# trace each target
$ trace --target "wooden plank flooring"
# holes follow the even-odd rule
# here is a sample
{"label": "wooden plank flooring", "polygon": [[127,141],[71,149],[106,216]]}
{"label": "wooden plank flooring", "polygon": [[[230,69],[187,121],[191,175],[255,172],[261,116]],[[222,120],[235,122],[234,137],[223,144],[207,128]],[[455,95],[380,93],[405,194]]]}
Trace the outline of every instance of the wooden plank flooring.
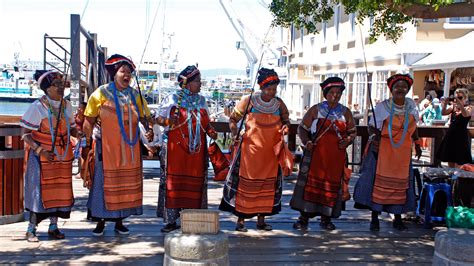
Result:
{"label": "wooden plank flooring", "polygon": [[[338,229],[330,232],[320,229],[317,221],[311,221],[309,230],[303,232],[292,229],[292,224],[299,214],[288,207],[295,181],[294,177],[285,180],[283,209],[280,214],[266,219],[275,229],[270,232],[255,231],[256,219],[248,220],[249,233],[234,232],[235,217],[227,213],[220,213],[221,228],[230,238],[230,249],[229,253],[231,265],[309,265],[327,263],[340,265],[367,264],[405,264],[412,263],[417,265],[430,264],[433,256],[435,230],[423,229],[421,225],[407,222],[410,231],[398,232],[391,227],[390,217],[386,214],[381,216],[381,231],[376,233],[368,231],[369,212],[354,209],[352,200],[347,205],[347,209],[340,218],[334,221]],[[131,231],[131,235],[123,237],[113,233],[113,223],[107,223],[105,234],[101,237],[95,237],[90,233],[96,225],[85,220],[86,214],[87,190],[83,188],[81,180],[74,179],[74,189],[76,198],[75,207],[70,220],[60,220],[60,226],[66,234],[66,240],[53,240],[48,238],[46,232],[49,221],[44,221],[39,225],[40,243],[28,243],[24,238],[27,222],[4,225],[0,225],[0,264],[50,263],[69,264],[86,264],[95,263],[145,265],[162,265],[164,250],[163,244],[164,236],[160,231],[163,222],[155,216],[159,181],[156,169],[145,168],[144,215],[129,217],[125,223]],[[217,209],[222,194],[222,183],[210,181],[208,194],[210,209]],[[357,177],[350,182],[353,186]]]}

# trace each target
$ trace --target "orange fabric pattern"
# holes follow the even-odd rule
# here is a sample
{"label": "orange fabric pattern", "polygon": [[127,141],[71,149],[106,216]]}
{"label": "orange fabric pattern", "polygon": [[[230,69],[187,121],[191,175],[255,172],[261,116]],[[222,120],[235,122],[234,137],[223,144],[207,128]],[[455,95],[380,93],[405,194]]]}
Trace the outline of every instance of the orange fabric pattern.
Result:
{"label": "orange fabric pattern", "polygon": [[[55,161],[49,162],[46,158],[40,157],[41,173],[41,178],[40,182],[41,186],[41,196],[44,208],[48,208],[69,207],[73,205],[74,200],[72,186],[72,163],[73,159],[72,144],[70,143],[67,153],[62,162],[55,157]],[[41,122],[40,127],[38,131],[32,131],[32,137],[44,150],[52,151],[52,143],[51,134],[49,126],[48,118],[44,118]],[[68,139],[67,138],[67,122],[62,116],[59,124],[58,135],[55,144],[56,150],[61,157],[64,154]],[[30,151],[29,146],[26,151],[26,157],[27,159]],[[56,125],[56,119],[53,115],[53,125]]]}
{"label": "orange fabric pattern", "polygon": [[278,132],[282,125],[279,115],[249,112],[247,116],[245,127],[246,131],[243,137],[241,148],[241,156],[239,173],[240,177],[236,197],[235,209],[239,212],[244,213],[271,213],[273,206],[278,169],[279,162],[273,148],[281,139],[281,133]]}
{"label": "orange fabric pattern", "polygon": [[[334,127],[331,121],[327,120],[319,131],[321,135],[313,150],[310,168],[308,172],[308,177],[304,194],[304,200],[315,203],[325,205],[330,207],[334,207],[340,190],[344,174],[344,169],[346,157],[346,150],[337,148],[340,140]],[[337,120],[335,124],[339,131],[344,137],[346,134],[346,124]],[[320,118],[318,124],[322,124],[324,119]]]}
{"label": "orange fabric pattern", "polygon": [[[201,146],[199,152],[194,153],[190,153],[188,145],[189,139],[189,134],[187,120],[187,110],[184,108],[179,108],[178,126],[171,129],[168,133],[167,159],[166,170],[166,208],[201,208],[204,182],[207,165],[205,161],[206,143],[206,132],[203,130],[209,126],[209,117],[205,109],[201,109],[201,123],[200,136]],[[196,122],[196,117],[192,116],[192,122],[193,132],[195,132]],[[174,113],[175,107],[169,112]]]}
{"label": "orange fabric pattern", "polygon": [[[142,206],[143,190],[142,171],[140,147],[138,142],[132,147],[127,144],[123,141],[115,108],[115,103],[108,99],[100,108],[99,115],[101,123],[102,135],[102,141],[104,180],[104,197],[107,210],[112,211],[141,207]],[[125,132],[129,132],[129,108],[132,108],[132,136],[136,135],[138,115],[136,108],[132,105],[123,105],[123,119]]]}
{"label": "orange fabric pattern", "polygon": [[[388,118],[384,121],[379,148],[376,174],[372,196],[373,202],[386,205],[393,204],[395,205],[404,204],[406,200],[406,192],[409,187],[409,168],[411,157],[412,139],[411,137],[416,129],[416,121],[410,114],[409,119],[408,128],[404,142],[400,147],[396,148],[391,145],[388,133]],[[401,139],[403,130],[404,114],[393,116],[392,132],[393,142],[398,143]]]}

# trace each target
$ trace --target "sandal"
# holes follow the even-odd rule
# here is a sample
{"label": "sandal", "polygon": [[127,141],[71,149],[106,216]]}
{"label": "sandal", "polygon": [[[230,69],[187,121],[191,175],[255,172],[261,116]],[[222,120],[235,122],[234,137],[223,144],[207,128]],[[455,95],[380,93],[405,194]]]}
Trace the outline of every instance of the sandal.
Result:
{"label": "sandal", "polygon": [[245,226],[245,225],[241,223],[237,223],[236,226],[235,230],[241,232],[248,232],[248,230]]}
{"label": "sandal", "polygon": [[53,230],[48,230],[48,235],[53,238],[58,239],[64,239],[65,237],[64,233],[63,233],[57,228]]}
{"label": "sandal", "polygon": [[266,223],[260,224],[257,223],[257,227],[256,225],[257,230],[271,231],[273,229],[272,226]]}
{"label": "sandal", "polygon": [[39,242],[39,241],[38,237],[37,237],[35,232],[33,232],[27,231],[26,236],[26,240],[29,242],[34,243]]}
{"label": "sandal", "polygon": [[166,224],[166,226],[162,227],[160,231],[164,233],[168,233],[175,230],[180,228],[180,226],[176,224],[176,222],[174,223],[170,223]]}
{"label": "sandal", "polygon": [[307,218],[306,219],[300,216],[297,221],[293,224],[293,228],[299,230],[306,230],[308,227],[309,222]]}

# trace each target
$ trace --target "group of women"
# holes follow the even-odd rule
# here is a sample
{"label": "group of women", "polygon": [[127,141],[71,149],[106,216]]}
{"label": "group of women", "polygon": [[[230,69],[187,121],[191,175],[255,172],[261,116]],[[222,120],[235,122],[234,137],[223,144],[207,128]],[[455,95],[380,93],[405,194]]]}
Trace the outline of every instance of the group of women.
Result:
{"label": "group of women", "polygon": [[[211,125],[205,98],[200,94],[201,78],[199,70],[194,66],[189,66],[178,75],[179,89],[164,99],[157,115],[152,118],[146,103],[137,90],[129,87],[135,67],[131,60],[121,55],[113,55],[106,62],[106,68],[112,79],[110,83],[100,86],[90,97],[84,112],[85,119],[82,133],[76,129],[69,102],[62,99],[65,81],[56,71],[39,72],[36,76],[39,85],[45,92],[45,96],[33,103],[21,120],[21,124],[26,130],[23,138],[27,145],[27,167],[25,181],[25,207],[31,213],[27,233],[27,241],[38,241],[35,228],[42,219],[50,218],[49,236],[60,239],[65,237],[56,224],[58,217],[68,218],[74,202],[71,173],[73,156],[70,137],[86,138],[86,146],[82,149],[84,185],[90,190],[87,205],[89,219],[98,223],[92,233],[98,236],[103,235],[106,221],[115,221],[115,232],[128,235],[129,231],[122,221],[129,216],[142,214],[143,183],[142,178],[142,161],[139,143],[139,123],[146,125],[148,138],[153,137],[152,126],[154,122],[164,127],[161,160],[162,173],[159,188],[157,216],[163,218],[165,224],[161,231],[168,232],[180,228],[177,222],[181,209],[207,209],[207,171],[208,165],[207,136],[216,140],[217,134]],[[266,216],[277,214],[281,209],[282,187],[281,146],[289,129],[289,112],[283,100],[276,96],[279,80],[277,72],[262,67],[257,74],[260,91],[244,97],[235,107],[231,115],[229,124],[233,138],[232,164],[225,182],[222,200],[219,209],[233,213],[238,217],[235,230],[246,232],[245,219],[257,216],[257,229],[270,231],[273,227],[264,221]],[[306,113],[297,130],[305,149],[290,206],[301,213],[293,227],[297,229],[307,229],[310,217],[321,216],[320,226],[328,231],[336,228],[330,219],[339,217],[347,199],[347,162],[346,149],[356,138],[356,130],[351,111],[338,102],[345,88],[344,80],[332,76],[320,84],[326,100],[311,107]],[[416,126],[417,110],[413,101],[405,97],[414,81],[409,76],[397,74],[387,80],[392,97],[378,105],[370,122],[371,141],[366,152],[361,175],[354,192],[356,207],[372,209],[371,230],[379,230],[378,214],[383,211],[395,214],[394,227],[401,230],[406,228],[399,215],[415,208],[411,163],[411,150],[413,141],[420,156]]]}

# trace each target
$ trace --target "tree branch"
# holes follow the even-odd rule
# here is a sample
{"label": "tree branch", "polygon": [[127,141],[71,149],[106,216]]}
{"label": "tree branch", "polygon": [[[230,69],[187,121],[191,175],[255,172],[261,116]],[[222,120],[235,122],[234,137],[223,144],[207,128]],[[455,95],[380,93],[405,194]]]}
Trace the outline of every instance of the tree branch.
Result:
{"label": "tree branch", "polygon": [[440,6],[437,11],[434,7],[428,5],[418,4],[412,4],[404,6],[402,5],[394,5],[392,1],[387,1],[387,3],[391,8],[404,14],[415,18],[432,19],[444,18],[455,17],[469,17],[474,16],[474,4],[471,3],[471,1],[459,3],[455,3],[443,6]]}

